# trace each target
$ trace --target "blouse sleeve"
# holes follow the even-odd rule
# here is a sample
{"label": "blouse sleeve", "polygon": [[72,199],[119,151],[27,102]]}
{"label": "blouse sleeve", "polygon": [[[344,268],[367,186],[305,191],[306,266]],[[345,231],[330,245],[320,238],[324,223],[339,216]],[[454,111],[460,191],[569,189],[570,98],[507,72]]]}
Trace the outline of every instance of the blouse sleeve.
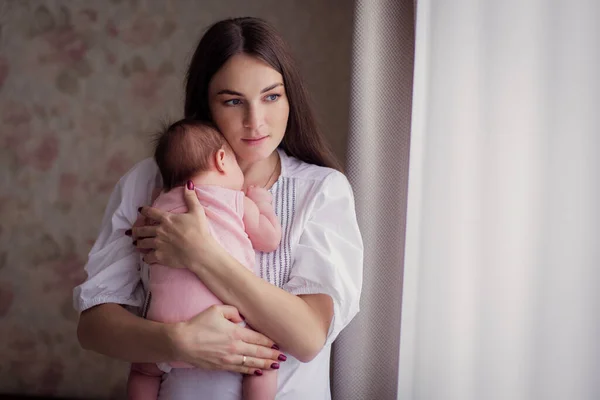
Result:
{"label": "blouse sleeve", "polygon": [[119,181],[110,197],[103,219],[99,235],[94,245],[88,255],[88,260],[85,266],[87,280],[73,290],[73,301],[75,309],[80,312],[100,304],[109,303],[114,303],[141,308],[144,301],[144,291],[140,283],[139,260],[139,255],[132,244],[131,238],[125,235],[125,231],[131,228],[137,217],[137,208],[150,203],[152,191],[156,183],[157,169],[156,165],[152,159],[147,159],[138,163],[125,175]]}
{"label": "blouse sleeve", "polygon": [[331,344],[340,332],[353,318],[359,312],[359,302],[362,284],[363,256],[363,244],[357,221],[352,190],[348,181],[342,173],[335,171],[326,177],[315,197],[296,249],[289,281],[284,286],[285,290],[295,295],[312,294],[327,294],[333,299],[334,313],[327,337],[326,345]]}

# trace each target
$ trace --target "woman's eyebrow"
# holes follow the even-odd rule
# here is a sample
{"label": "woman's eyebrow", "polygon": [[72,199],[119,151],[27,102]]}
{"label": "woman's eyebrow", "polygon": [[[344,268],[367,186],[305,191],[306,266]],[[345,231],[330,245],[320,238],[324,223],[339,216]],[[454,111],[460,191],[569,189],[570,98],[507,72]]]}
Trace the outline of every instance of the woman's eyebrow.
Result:
{"label": "woman's eyebrow", "polygon": [[220,91],[216,94],[219,95],[225,94],[239,96],[243,97],[243,95],[241,93],[233,91],[228,89],[225,89]]}
{"label": "woman's eyebrow", "polygon": [[[243,97],[244,95],[238,92],[232,90],[226,89],[225,89],[218,92],[217,95],[227,94],[228,95],[240,96]],[[261,94],[269,91],[279,86],[283,86],[283,83],[276,83],[274,84],[269,86],[261,90]]]}
{"label": "woman's eyebrow", "polygon": [[269,91],[279,86],[283,86],[283,83],[276,83],[272,85],[269,85],[271,86],[265,88],[260,92],[261,94]]}

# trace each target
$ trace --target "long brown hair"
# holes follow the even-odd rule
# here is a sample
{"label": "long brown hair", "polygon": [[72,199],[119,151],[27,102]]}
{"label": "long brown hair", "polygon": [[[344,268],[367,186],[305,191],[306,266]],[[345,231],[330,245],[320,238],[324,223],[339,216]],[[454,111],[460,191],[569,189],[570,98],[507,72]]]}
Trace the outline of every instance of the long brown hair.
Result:
{"label": "long brown hair", "polygon": [[288,48],[282,37],[272,26],[262,19],[249,17],[222,20],[209,27],[201,39],[194,53],[188,69],[186,78],[184,114],[186,118],[193,118],[212,122],[208,101],[208,88],[211,78],[232,56],[242,53],[257,57],[268,64],[283,76],[284,85],[289,102],[289,115],[285,135],[280,146],[290,155],[308,163],[341,170],[340,165],[320,131],[306,89],[299,72]]}

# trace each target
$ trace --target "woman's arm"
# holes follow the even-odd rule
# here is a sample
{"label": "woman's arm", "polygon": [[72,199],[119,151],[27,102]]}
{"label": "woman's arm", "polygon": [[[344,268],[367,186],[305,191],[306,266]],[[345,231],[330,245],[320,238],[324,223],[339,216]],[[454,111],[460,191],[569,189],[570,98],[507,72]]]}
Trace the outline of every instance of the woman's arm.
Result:
{"label": "woman's arm", "polygon": [[[225,370],[247,374],[254,374],[257,369],[270,369],[272,364],[279,362],[280,352],[271,348],[275,344],[264,335],[238,325],[242,320],[237,310],[230,306],[214,306],[188,321],[172,324],[161,323],[148,320],[135,316],[118,304],[106,303],[82,312],[80,319],[77,334],[82,347],[123,361],[156,363],[158,362],[183,361],[202,369]],[[240,365],[243,355],[249,356],[245,365]]]}
{"label": "woman's arm", "polygon": [[320,352],[325,342],[333,314],[333,304],[330,296],[322,294],[295,296],[263,280],[244,267],[221,247],[217,245],[214,252],[207,263],[195,262],[189,267],[217,297],[227,304],[235,305],[243,315],[247,316],[247,322],[273,340],[285,350],[302,362],[309,362]]}
{"label": "woman's arm", "polygon": [[80,344],[85,350],[92,350],[110,357],[130,362],[146,362],[150,363],[163,362],[176,359],[174,341],[174,332],[173,325],[159,323],[143,319],[126,310],[120,305],[113,303],[105,303],[82,312],[80,316],[77,333]]}

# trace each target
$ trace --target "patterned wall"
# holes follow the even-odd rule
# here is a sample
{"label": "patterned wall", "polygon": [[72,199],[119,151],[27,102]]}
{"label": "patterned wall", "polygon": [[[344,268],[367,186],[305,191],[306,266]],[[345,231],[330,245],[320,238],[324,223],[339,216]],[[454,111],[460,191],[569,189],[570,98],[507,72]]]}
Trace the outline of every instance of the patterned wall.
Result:
{"label": "patterned wall", "polygon": [[94,398],[122,398],[127,365],[80,350],[76,340],[77,315],[71,305],[71,289],[85,278],[82,267],[96,235],[107,199],[118,178],[135,163],[149,154],[149,135],[162,119],[179,117],[182,109],[182,81],[187,61],[202,30],[210,23],[225,17],[251,15],[264,17],[276,25],[291,44],[304,72],[326,132],[339,155],[345,154],[352,26],[352,2],[339,0],[233,1],[157,0],[49,1],[5,0],[0,3],[0,392],[61,395]]}

